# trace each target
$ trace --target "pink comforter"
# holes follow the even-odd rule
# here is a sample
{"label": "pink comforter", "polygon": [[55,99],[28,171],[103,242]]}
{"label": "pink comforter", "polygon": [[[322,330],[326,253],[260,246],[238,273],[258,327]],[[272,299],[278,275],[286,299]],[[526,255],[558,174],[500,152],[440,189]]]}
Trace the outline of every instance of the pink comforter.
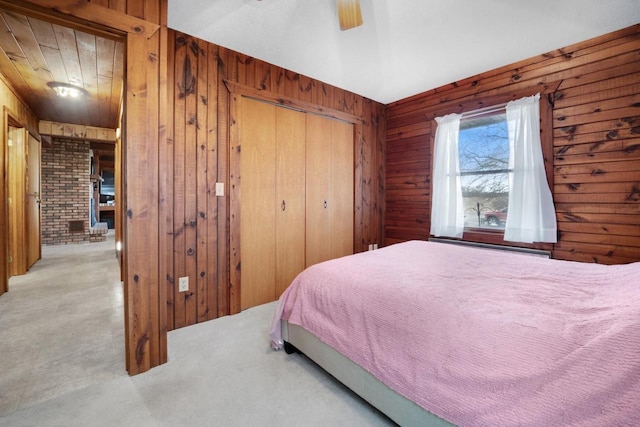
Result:
{"label": "pink comforter", "polygon": [[281,346],[280,318],[301,326],[367,370],[390,387],[434,414],[460,426],[640,426],[640,263],[612,266],[552,260],[514,253],[430,242],[412,241],[315,265],[302,272],[281,297],[270,334],[275,346]]}

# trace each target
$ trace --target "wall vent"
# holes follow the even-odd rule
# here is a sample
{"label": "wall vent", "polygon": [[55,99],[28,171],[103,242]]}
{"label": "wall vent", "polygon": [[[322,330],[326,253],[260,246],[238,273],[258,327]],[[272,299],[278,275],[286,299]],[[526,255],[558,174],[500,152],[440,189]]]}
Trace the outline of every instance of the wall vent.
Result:
{"label": "wall vent", "polygon": [[73,221],[69,221],[69,232],[71,233],[75,233],[80,232],[84,233],[85,229],[85,225],[83,220],[71,220]]}

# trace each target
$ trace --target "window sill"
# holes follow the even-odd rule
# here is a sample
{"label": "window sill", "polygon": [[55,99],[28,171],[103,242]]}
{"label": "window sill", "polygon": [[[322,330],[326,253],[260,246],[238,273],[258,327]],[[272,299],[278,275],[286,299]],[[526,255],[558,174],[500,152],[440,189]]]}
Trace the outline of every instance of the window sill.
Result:
{"label": "window sill", "polygon": [[531,244],[514,242],[508,242],[504,240],[504,229],[498,229],[494,230],[481,228],[466,228],[463,233],[463,237],[459,240],[505,246],[516,247],[540,250],[549,251],[553,250],[553,244],[547,243],[535,243]]}
{"label": "window sill", "polygon": [[504,229],[502,228],[497,228],[493,229],[489,228],[480,228],[468,227],[464,229],[464,234],[477,234],[498,235],[503,236],[504,234]]}

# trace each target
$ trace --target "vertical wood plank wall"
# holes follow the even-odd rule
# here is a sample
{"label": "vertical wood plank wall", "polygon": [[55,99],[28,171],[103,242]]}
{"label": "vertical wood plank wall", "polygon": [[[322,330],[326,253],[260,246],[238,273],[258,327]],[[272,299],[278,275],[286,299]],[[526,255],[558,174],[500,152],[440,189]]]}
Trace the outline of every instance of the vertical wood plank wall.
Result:
{"label": "vertical wood plank wall", "polygon": [[[224,82],[229,81],[274,97],[283,97],[350,114],[363,121],[356,126],[355,163],[355,251],[364,251],[370,243],[382,243],[384,127],[383,105],[307,77],[181,33],[169,31],[169,46],[168,105],[173,106],[172,120],[167,127],[167,141],[161,148],[162,181],[161,202],[174,207],[164,210],[161,216],[164,229],[161,235],[170,237],[164,245],[160,277],[167,292],[167,326],[170,330],[235,312],[240,308],[231,303],[228,285],[230,257],[227,196],[230,191],[228,172],[229,152],[229,92]],[[189,277],[189,292],[177,292],[178,277]],[[215,181],[226,184],[225,197],[215,197]]]}
{"label": "vertical wood plank wall", "polygon": [[[166,47],[166,0],[92,0],[72,8],[65,2],[41,0],[31,0],[36,9],[51,8],[76,16],[82,22],[87,23],[93,20],[101,25],[117,29],[121,34],[123,22],[131,22],[126,15],[141,19],[133,27],[126,29],[126,68],[123,121],[120,154],[122,158],[122,203],[123,207],[122,232],[123,247],[122,262],[125,293],[125,318],[126,362],[128,372],[133,375],[142,372],[167,361],[166,331],[166,289],[160,285],[159,276],[163,260],[160,251],[165,240],[161,234],[160,217],[162,210],[160,177],[164,168],[159,163],[161,157],[159,147],[163,145],[166,138],[167,109],[166,102],[166,73],[168,54]],[[145,23],[161,26],[156,31]],[[142,23],[146,28],[137,27]]]}
{"label": "vertical wood plank wall", "polygon": [[430,221],[432,135],[435,131],[434,117],[464,110],[462,105],[480,107],[488,98],[530,90],[531,94],[556,86],[553,114],[553,195],[558,219],[559,239],[552,252],[553,258],[610,264],[640,261],[640,24],[626,29],[541,55],[432,90],[388,105],[386,109],[386,195],[385,244],[412,239],[425,239],[429,237]]}

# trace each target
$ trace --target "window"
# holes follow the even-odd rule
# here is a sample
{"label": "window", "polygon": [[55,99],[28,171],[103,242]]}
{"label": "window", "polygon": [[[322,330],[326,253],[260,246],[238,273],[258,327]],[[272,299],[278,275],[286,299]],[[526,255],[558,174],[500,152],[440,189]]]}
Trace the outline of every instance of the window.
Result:
{"label": "window", "polygon": [[509,140],[506,113],[503,109],[488,115],[461,119],[458,144],[461,188],[464,210],[464,229],[478,228],[504,231],[508,211],[509,183]]}
{"label": "window", "polygon": [[463,115],[454,113],[435,119],[437,123],[435,137],[433,163],[431,226],[430,233],[436,237],[441,236],[464,238],[464,231],[493,227],[504,231],[503,241],[528,243],[557,241],[557,228],[552,196],[546,174],[540,134],[540,96],[538,94],[506,103],[506,108],[498,106],[477,111]]}

